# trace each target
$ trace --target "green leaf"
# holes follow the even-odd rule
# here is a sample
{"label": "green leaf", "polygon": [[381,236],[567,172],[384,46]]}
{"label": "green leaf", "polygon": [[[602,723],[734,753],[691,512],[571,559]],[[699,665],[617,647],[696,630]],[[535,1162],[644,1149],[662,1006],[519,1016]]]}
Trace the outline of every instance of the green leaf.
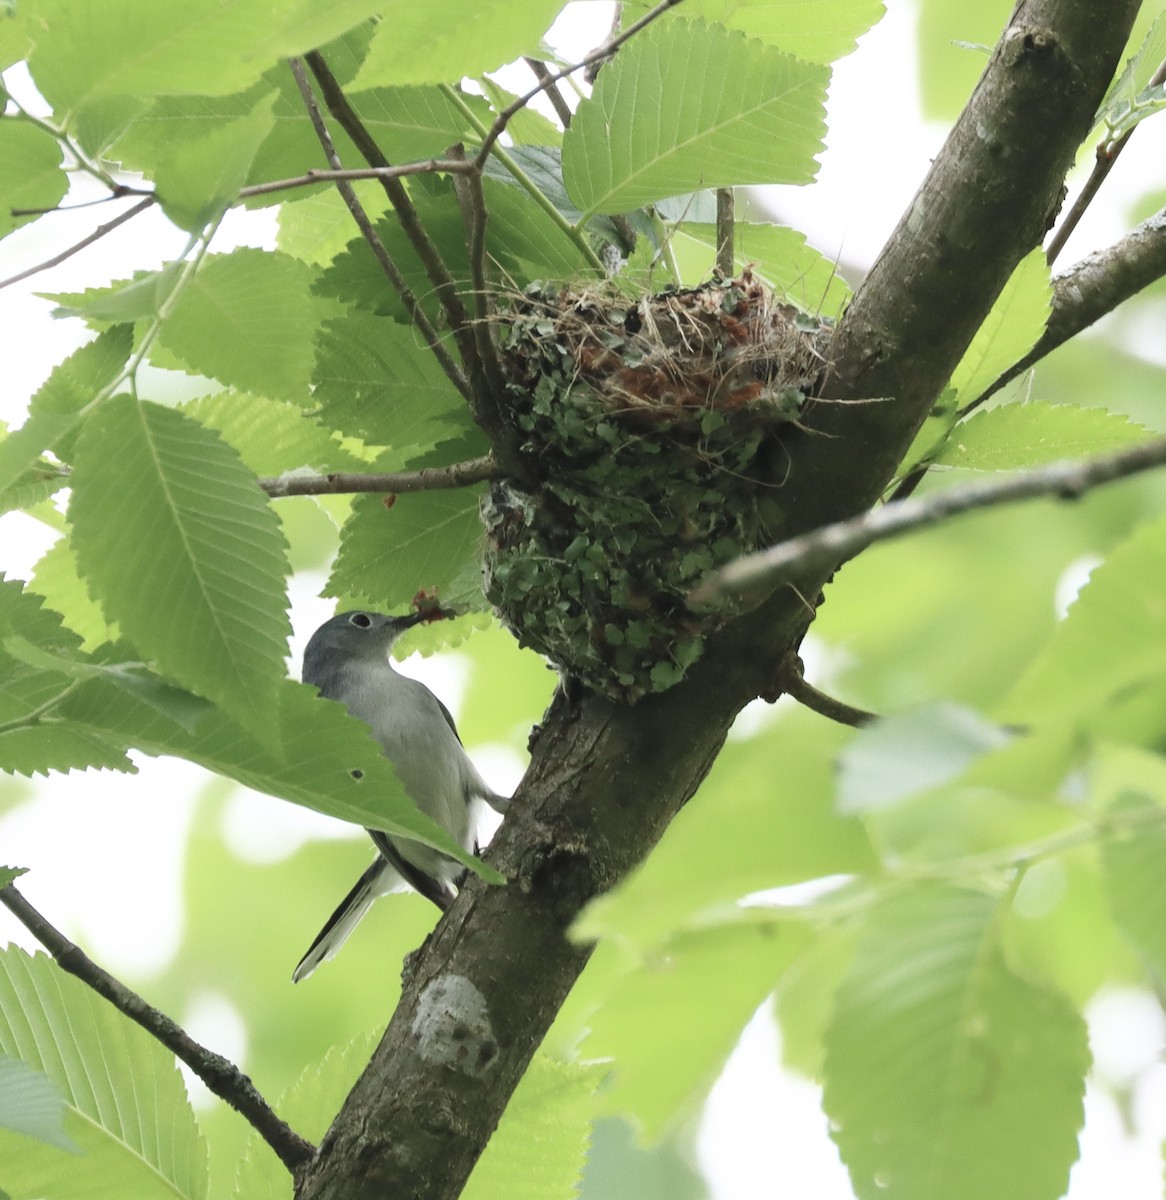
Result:
{"label": "green leaf", "polygon": [[1084,1075],[1090,1064],[1084,1022],[1062,997],[1010,973],[998,948],[997,902],[986,894],[924,885],[885,902],[872,913],[858,941],[851,967],[839,990],[826,1045],[824,1104],[836,1142],[860,1200],[930,1200],[943,1195],[969,1200],[1054,1200],[1065,1192],[1083,1117]]}
{"label": "green leaf", "polygon": [[824,100],[829,71],[719,27],[678,20],[650,28],[627,45],[599,77],[591,99],[581,102],[563,142],[564,177],[571,200],[586,212],[620,213],[662,198],[698,189],[752,183],[805,183],[813,179],[824,132]]}
{"label": "green leaf", "polygon": [[479,550],[482,532],[478,509],[481,488],[403,494],[394,498],[375,495],[360,495],[354,502],[351,515],[343,528],[339,554],[324,593],[331,597],[362,598],[386,611],[405,606],[420,589],[438,596],[443,604],[482,607]]}
{"label": "green leaf", "polygon": [[590,1031],[583,1048],[590,1058],[611,1058],[615,1075],[598,1100],[600,1113],[630,1115],[649,1142],[659,1138],[679,1121],[693,1114],[716,1078],[752,1014],[771,991],[789,962],[810,940],[809,929],[791,922],[731,926],[683,934],[658,949],[643,965],[626,976],[589,1019]]}
{"label": "green leaf", "polygon": [[[506,132],[516,145],[556,146],[561,144],[562,130],[556,124],[534,108],[527,106],[515,113],[506,126]],[[490,120],[518,99],[517,95],[508,91],[487,76],[483,76],[476,81],[483,90],[493,110]]]}
{"label": "green leaf", "polygon": [[1006,720],[1052,723],[1062,719],[1085,718],[1119,692],[1149,681],[1166,669],[1166,609],[1162,602],[1161,582],[1166,576],[1166,520],[1160,519],[1143,527],[1108,556],[1092,575],[1047,644],[1023,674],[1003,705]]}
{"label": "green leaf", "polygon": [[71,678],[62,670],[17,660],[2,644],[16,637],[43,650],[69,655],[77,652],[79,638],[61,624],[61,618],[16,581],[0,578],[0,713],[0,770],[26,775],[98,767],[127,771],[135,769],[117,744],[112,744],[98,733],[75,730],[41,722],[39,716],[48,714],[71,687]]}
{"label": "green leaf", "polygon": [[400,447],[426,446],[472,427],[466,404],[413,328],[359,311],[338,319],[326,321],[319,331],[313,393],[325,420],[344,433],[362,438],[371,444]]}
{"label": "green leaf", "polygon": [[309,395],[315,315],[309,291],[315,273],[306,264],[281,253],[242,248],[229,254],[208,256],[195,276],[183,290],[161,331],[159,341],[189,369],[245,391],[303,404]]}
{"label": "green leaf", "polygon": [[207,1154],[172,1056],[155,1039],[45,957],[10,948],[0,952],[0,1051],[48,1077],[63,1096],[66,1107],[65,1132],[83,1153],[83,1159],[0,1130],[0,1159],[3,1163],[3,1187],[16,1199],[51,1196],[55,1200],[174,1200],[174,1196],[199,1200],[207,1194]]}
{"label": "green leaf", "polygon": [[1044,250],[1039,245],[1020,261],[953,373],[949,384],[956,390],[956,408],[961,409],[980,395],[1008,368],[1026,355],[1043,334],[1051,310],[1052,294],[1050,271]]}
{"label": "green leaf", "polygon": [[[802,310],[825,317],[837,317],[850,298],[850,288],[838,273],[836,264],[808,244],[804,235],[790,228],[776,225],[737,223],[734,234],[735,263],[738,273],[749,266],[789,301]],[[714,225],[685,222],[672,232],[671,243],[681,267],[683,279],[694,283],[710,276],[716,261],[716,230]]]}
{"label": "green leaf", "polygon": [[28,868],[14,868],[6,866],[0,866],[0,888],[6,887],[19,877],[27,873]]}
{"label": "green leaf", "polygon": [[183,757],[256,790],[274,795],[339,819],[413,839],[438,848],[493,882],[502,882],[500,875],[463,851],[438,824],[420,812],[406,794],[392,766],[363,723],[349,715],[341,704],[320,698],[315,689],[285,679],[278,689],[272,710],[279,734],[275,745],[260,740],[210,703],[190,731],[128,692],[95,680],[81,685],[61,706],[63,725],[133,746],[147,754]]}
{"label": "green leaf", "polygon": [[1115,921],[1145,960],[1158,986],[1166,981],[1166,893],[1162,885],[1166,872],[1166,812],[1159,803],[1135,792],[1126,792],[1113,799],[1106,809],[1106,816],[1111,825],[1100,843],[1103,880]]}
{"label": "green leaf", "polygon": [[60,1090],[46,1075],[18,1059],[0,1055],[0,1128],[26,1135],[62,1150],[76,1152],[77,1148],[64,1129],[66,1105]]}
{"label": "green leaf", "polygon": [[[277,245],[280,250],[309,264],[321,266],[331,263],[352,240],[352,216],[337,190],[333,188],[298,198],[290,197],[279,207]],[[358,199],[374,224],[389,205],[388,198],[378,182],[356,180],[353,185]]]}
{"label": "green leaf", "polygon": [[50,209],[58,205],[68,190],[68,178],[62,168],[62,153],[60,143],[48,132],[32,124],[14,117],[2,117],[0,121],[0,237],[4,237],[14,229],[35,219],[35,215],[13,216],[12,209]]}
{"label": "green leaf", "polygon": [[232,204],[248,177],[259,148],[273,129],[275,96],[270,94],[258,102],[248,114],[238,120],[216,125],[199,138],[168,149],[156,164],[153,173],[157,193],[167,217],[179,227],[192,232],[199,231]]}
{"label": "green leaf", "polygon": [[196,399],[181,406],[181,410],[205,426],[216,430],[233,446],[249,469],[258,476],[277,476],[303,467],[322,473],[368,469],[368,464],[345,450],[326,428],[306,414],[301,407],[260,397],[228,391]]}
{"label": "green leaf", "polygon": [[[280,1097],[277,1109],[282,1119],[302,1136],[317,1143],[322,1140],[344,1101],[369,1061],[380,1035],[360,1034],[345,1045],[332,1047],[321,1061],[304,1069],[296,1080]],[[249,1135],[236,1172],[233,1196],[238,1200],[292,1200],[293,1182],[286,1169],[265,1140],[252,1130]]]}
{"label": "green leaf", "polygon": [[946,702],[885,716],[860,731],[839,755],[838,790],[839,812],[856,814],[890,807],[907,797],[951,781],[982,756],[1009,743],[1010,736],[972,710]]}
{"label": "green leaf", "polygon": [[1148,432],[1125,416],[1098,408],[1042,402],[1008,404],[977,412],[958,424],[934,461],[938,464],[981,470],[1008,470],[1025,468],[1117,449],[1149,437]]}
{"label": "green leaf", "polygon": [[595,1105],[594,1096],[602,1071],[600,1067],[560,1061],[539,1053],[527,1068],[461,1195],[461,1200],[495,1200],[498,1196],[513,1200],[537,1200],[574,1196],[586,1162]]}
{"label": "green leaf", "polygon": [[236,454],[213,433],[178,412],[126,397],[114,397],[87,423],[79,446],[73,482],[73,542],[79,568],[110,619],[169,676],[216,701],[250,728],[271,732],[276,727],[276,688],[283,677],[288,632],[283,581],[286,571],[285,546],[276,516]]}
{"label": "green leaf", "polygon": [[37,7],[38,30],[29,66],[40,92],[60,111],[71,113],[94,108],[113,97],[198,94],[223,95],[249,87],[278,54],[256,57],[262,45],[273,40],[271,0],[191,0],[178,6],[136,0],[39,0]]}
{"label": "green leaf", "polygon": [[116,640],[119,635],[116,628],[107,622],[99,604],[93,601],[79,575],[70,540],[61,536],[37,563],[28,586],[29,590],[44,598],[50,608],[61,615],[69,629],[80,637],[83,649],[91,651],[104,642]]}
{"label": "green leaf", "polygon": [[30,402],[29,414],[23,426],[0,441],[0,492],[12,487],[45,450],[59,450],[61,446],[80,425],[85,410],[116,378],[126,364],[132,345],[132,327],[118,326],[102,334],[58,364]]}
{"label": "green leaf", "polygon": [[487,0],[469,7],[460,0],[433,0],[421,5],[408,0],[384,0],[380,6],[382,21],[370,45],[369,52],[353,85],[354,91],[387,84],[451,83],[495,69],[527,53],[537,52],[540,39],[562,7],[561,0]]}
{"label": "green leaf", "polygon": [[1140,121],[1166,105],[1166,91],[1161,84],[1151,88],[1151,80],[1160,65],[1166,58],[1166,13],[1158,13],[1136,54],[1127,62],[1125,68],[1112,85],[1102,104],[1096,120],[1109,126],[1110,138],[1117,138],[1132,130]]}
{"label": "green leaf", "polygon": [[183,266],[182,262],[171,262],[159,271],[136,273],[131,279],[117,281],[104,287],[91,288],[79,293],[39,293],[43,298],[55,300],[59,307],[53,311],[53,317],[78,316],[92,327],[112,322],[125,323],[154,317],[172,293],[180,278]]}
{"label": "green leaf", "polygon": [[[737,30],[810,62],[830,63],[850,53],[855,47],[857,38],[880,20],[884,10],[883,0],[815,0],[814,4],[802,0],[696,0],[683,6],[684,14]],[[651,7],[649,0],[631,0],[625,7],[629,23]]]}
{"label": "green leaf", "polygon": [[577,921],[572,935],[591,940],[611,933],[646,948],[657,944],[677,931],[737,915],[736,901],[751,893],[831,875],[872,870],[877,862],[861,824],[852,817],[840,816],[835,809],[832,749],[850,735],[837,726],[821,731],[821,740],[813,740],[799,721],[759,739],[727,745],[697,795],[678,814],[647,861],[614,890],[592,902]]}

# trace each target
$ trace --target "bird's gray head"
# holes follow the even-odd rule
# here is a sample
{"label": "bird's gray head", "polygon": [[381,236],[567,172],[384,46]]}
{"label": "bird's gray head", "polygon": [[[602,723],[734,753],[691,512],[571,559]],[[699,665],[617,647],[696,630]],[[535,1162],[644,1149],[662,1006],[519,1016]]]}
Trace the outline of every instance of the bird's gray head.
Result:
{"label": "bird's gray head", "polygon": [[414,612],[400,617],[364,611],[352,611],[338,614],[317,629],[307,644],[303,660],[303,681],[318,686],[328,675],[358,662],[387,662],[387,654],[396,638],[406,630],[430,618],[426,613]]}

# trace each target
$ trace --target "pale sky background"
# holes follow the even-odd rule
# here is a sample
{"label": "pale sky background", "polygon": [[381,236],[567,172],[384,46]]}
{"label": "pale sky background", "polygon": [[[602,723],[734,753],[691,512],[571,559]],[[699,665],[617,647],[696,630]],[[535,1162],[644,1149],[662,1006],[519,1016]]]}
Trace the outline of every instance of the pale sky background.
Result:
{"label": "pale sky background", "polygon": [[[180,761],[139,759],[138,776],[86,773],[36,783],[37,798],[0,817],[0,860],[34,868],[21,884],[33,902],[108,969],[147,976],[174,957],[181,926],[180,882],[183,844],[202,772]],[[760,190],[784,221],[804,231],[821,252],[867,268],[893,228],[943,140],[945,129],[922,121],[913,60],[915,3],[889,0],[887,15],[836,68],[831,89],[828,146],[816,184]],[[767,1200],[775,1196],[851,1200],[853,1193],[829,1136],[813,1084],[778,1070],[778,1033],[763,1013],[748,1028],[710,1099],[698,1138],[698,1158],[717,1200]],[[1069,1200],[1142,1199],[1161,1195],[1161,1141],[1166,1132],[1166,1079],[1163,1012],[1151,996],[1131,990],[1103,995],[1089,1013],[1097,1076],[1116,1084],[1134,1079],[1132,1136],[1108,1093],[1090,1088],[1081,1160],[1073,1170]],[[154,209],[54,271],[0,293],[5,386],[0,398],[0,417],[15,425],[50,366],[88,338],[81,322],[50,319],[51,304],[33,297],[34,290],[65,291],[103,284],[132,267],[153,267],[179,253],[186,239]],[[1128,230],[1127,206],[1156,178],[1160,187],[1166,152],[1166,118],[1141,128],[1061,258],[1065,266]],[[310,837],[358,835],[306,810],[239,790],[223,821],[229,845],[241,858],[270,860],[293,852]],[[48,217],[0,243],[0,279],[42,260],[91,231],[111,211],[94,209]],[[195,1035],[238,1062],[247,1055],[244,1025],[225,996],[207,993],[180,1017]],[[43,527],[17,513],[0,518],[0,569],[24,578],[52,538]],[[609,4],[574,4],[551,38],[568,55],[599,40],[610,24]],[[296,673],[303,642],[332,609],[315,595],[324,579],[299,577],[293,584],[294,639],[289,669]],[[457,713],[466,671],[455,653],[409,664]],[[229,216],[213,248],[271,244],[274,227],[270,213]],[[508,749],[472,746],[473,755],[497,789],[509,792],[522,768]],[[1121,324],[1126,346],[1159,363],[1166,353],[1161,321]],[[33,948],[30,936],[5,911],[0,913],[0,938]],[[136,912],[132,938],[124,930],[126,909]],[[529,86],[522,71],[512,77],[515,91]],[[0,788],[25,787],[1,776]]]}

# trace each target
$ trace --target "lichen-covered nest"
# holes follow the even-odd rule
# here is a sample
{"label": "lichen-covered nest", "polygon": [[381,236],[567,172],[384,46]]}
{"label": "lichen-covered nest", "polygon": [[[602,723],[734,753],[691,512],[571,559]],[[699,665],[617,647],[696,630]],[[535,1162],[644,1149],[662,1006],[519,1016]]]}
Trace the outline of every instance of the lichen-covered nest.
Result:
{"label": "lichen-covered nest", "polygon": [[635,299],[609,287],[582,291],[540,285],[529,288],[501,314],[501,351],[523,455],[537,484],[524,491],[507,482],[493,486],[484,497],[486,594],[520,638],[596,690],[630,701],[674,685],[703,651],[705,635],[728,617],[730,610],[691,612],[684,597],[710,569],[763,544],[780,511],[783,453],[779,443],[822,371],[828,331],[813,318],[777,301],[748,271],[741,278]]}

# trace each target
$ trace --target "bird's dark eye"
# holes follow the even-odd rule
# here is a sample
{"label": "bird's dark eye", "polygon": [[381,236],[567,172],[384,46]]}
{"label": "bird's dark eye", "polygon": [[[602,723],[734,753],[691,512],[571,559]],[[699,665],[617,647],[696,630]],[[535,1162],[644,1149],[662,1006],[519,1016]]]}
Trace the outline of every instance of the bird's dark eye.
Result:
{"label": "bird's dark eye", "polygon": [[370,616],[362,612],[355,612],[349,618],[349,624],[364,629],[370,628],[372,623]]}

